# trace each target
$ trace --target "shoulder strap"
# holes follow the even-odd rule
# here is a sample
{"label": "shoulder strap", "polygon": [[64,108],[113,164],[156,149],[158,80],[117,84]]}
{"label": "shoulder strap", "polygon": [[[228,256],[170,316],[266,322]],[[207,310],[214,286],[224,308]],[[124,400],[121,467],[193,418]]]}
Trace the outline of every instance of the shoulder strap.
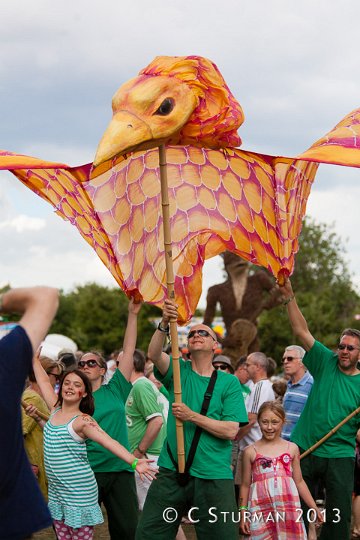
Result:
{"label": "shoulder strap", "polygon": [[[204,395],[204,398],[200,414],[206,416],[212,396],[217,377],[217,370],[214,370],[212,374],[206,391]],[[189,471],[193,462],[198,443],[202,432],[203,431],[201,427],[197,426],[194,435],[186,462],[185,467],[185,472]],[[168,441],[167,444],[167,448],[169,456],[172,462],[178,471],[178,465],[173,456]]]}

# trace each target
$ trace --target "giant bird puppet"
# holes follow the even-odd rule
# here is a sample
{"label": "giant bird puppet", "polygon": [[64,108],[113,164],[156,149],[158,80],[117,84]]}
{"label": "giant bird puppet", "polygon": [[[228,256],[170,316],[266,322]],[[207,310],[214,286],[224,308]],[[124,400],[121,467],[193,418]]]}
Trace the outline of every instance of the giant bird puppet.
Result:
{"label": "giant bird puppet", "polygon": [[241,107],[230,91],[216,66],[209,60],[195,56],[182,57],[158,57],[135,78],[121,86],[113,98],[113,117],[99,145],[93,164],[73,167],[4,151],[0,151],[0,169],[8,169],[29,188],[52,205],[58,215],[71,222],[96,252],[126,294],[160,306],[166,295],[165,269],[160,192],[158,151],[153,147],[166,144],[173,260],[175,277],[175,295],[179,308],[179,323],[189,320],[196,307],[201,293],[203,261],[227,250],[269,270],[280,280],[292,273],[306,204],[319,162],[360,167],[360,108],[349,114],[328,134],[302,154],[294,158],[269,156],[238,149],[241,143],[237,131],[244,118]]}

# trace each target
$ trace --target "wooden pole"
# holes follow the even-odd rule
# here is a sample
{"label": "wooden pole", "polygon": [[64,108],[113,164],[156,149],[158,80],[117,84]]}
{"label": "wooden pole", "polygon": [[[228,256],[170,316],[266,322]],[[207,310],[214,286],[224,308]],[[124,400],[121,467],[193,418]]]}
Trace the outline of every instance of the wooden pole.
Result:
{"label": "wooden pole", "polygon": [[300,459],[304,458],[326,441],[329,438],[341,427],[357,414],[360,412],[360,406],[356,409],[345,418],[338,424],[328,433],[302,454],[300,455]]}
{"label": "wooden pole", "polygon": [[[43,413],[37,409],[36,412],[37,416],[38,416],[42,419],[48,422],[49,416],[44,413]],[[29,404],[24,401],[21,401],[21,404],[24,409],[26,409],[27,408]]]}
{"label": "wooden pole", "polygon": [[[168,191],[167,170],[165,144],[159,145],[159,156],[160,172],[163,226],[167,285],[167,292],[170,299],[175,300],[173,261],[172,258],[172,248],[170,224],[169,201]],[[177,324],[177,320],[170,320],[170,332],[173,370],[174,390],[175,402],[178,403],[182,402],[182,396],[180,374],[179,353]],[[184,443],[183,422],[176,418],[176,428],[177,448],[178,464],[179,472],[184,472],[185,466],[185,456]]]}

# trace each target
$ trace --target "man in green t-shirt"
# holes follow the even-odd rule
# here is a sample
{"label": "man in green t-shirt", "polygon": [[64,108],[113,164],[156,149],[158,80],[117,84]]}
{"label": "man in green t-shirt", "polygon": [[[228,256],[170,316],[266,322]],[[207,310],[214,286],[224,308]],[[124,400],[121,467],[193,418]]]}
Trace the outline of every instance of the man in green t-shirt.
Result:
{"label": "man in green t-shirt", "polygon": [[[231,442],[235,437],[239,428],[239,423],[247,423],[247,416],[238,378],[219,369],[206,417],[199,413],[214,369],[212,363],[215,351],[218,345],[215,334],[212,329],[203,324],[193,325],[188,335],[188,346],[191,356],[191,361],[180,360],[180,366],[183,403],[174,403],[173,367],[171,358],[162,352],[164,337],[168,332],[169,319],[177,319],[177,308],[172,300],[165,300],[162,320],[153,336],[148,349],[148,355],[156,366],[155,375],[169,391],[171,406],[169,412],[167,430],[167,440],[164,445],[158,462],[159,472],[156,479],[150,486],[136,535],[137,540],[169,540],[174,539],[182,517],[186,512],[189,519],[194,523],[198,538],[234,540],[238,538],[238,514],[234,492],[231,465]],[[202,428],[201,434],[190,471],[190,478],[185,486],[178,483],[176,469],[174,464],[177,454],[175,423],[176,418],[183,422],[184,430],[185,454],[187,459],[193,437],[197,426]]]}
{"label": "man in green t-shirt", "polygon": [[[299,339],[306,351],[303,361],[314,379],[313,387],[299,420],[291,436],[291,440],[299,446],[301,453],[311,447],[358,407],[360,402],[360,372],[357,368],[360,349],[360,331],[353,329],[347,329],[342,332],[336,354],[314,339],[308,328],[306,321],[297,305],[290,281],[286,280],[283,291],[290,321],[294,333]],[[350,538],[351,501],[354,469],[355,439],[359,424],[360,416],[356,415],[301,461],[301,467],[304,479],[313,493],[318,478],[323,480],[326,493],[326,516],[320,538],[323,540],[346,539]],[[304,508],[304,519],[308,517],[306,508]]]}
{"label": "man in green t-shirt", "polygon": [[[136,457],[140,459],[145,457],[152,460],[154,465],[156,466],[166,435],[166,424],[163,412],[164,407],[159,390],[156,387],[150,380],[145,377],[145,355],[140,350],[135,350],[133,358],[133,369],[130,380],[133,386],[127,399],[125,408],[130,448],[130,450]],[[151,481],[148,479],[141,480],[136,473],[135,478],[139,505],[139,509],[142,511],[144,503]]]}

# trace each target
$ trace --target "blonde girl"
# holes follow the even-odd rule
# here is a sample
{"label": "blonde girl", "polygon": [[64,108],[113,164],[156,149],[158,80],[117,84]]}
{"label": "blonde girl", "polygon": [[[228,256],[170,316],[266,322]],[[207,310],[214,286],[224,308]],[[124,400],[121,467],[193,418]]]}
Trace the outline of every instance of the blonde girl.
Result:
{"label": "blonde girl", "polygon": [[323,517],[302,477],[300,466],[299,450],[296,445],[281,438],[281,433],[285,420],[285,412],[279,402],[264,402],[258,411],[258,421],[262,435],[262,439],[244,449],[242,481],[240,492],[240,505],[241,519],[240,524],[243,534],[250,534],[251,538],[264,540],[268,539],[299,540],[307,538],[303,521],[299,494],[309,509],[308,516],[310,521],[323,521]]}

